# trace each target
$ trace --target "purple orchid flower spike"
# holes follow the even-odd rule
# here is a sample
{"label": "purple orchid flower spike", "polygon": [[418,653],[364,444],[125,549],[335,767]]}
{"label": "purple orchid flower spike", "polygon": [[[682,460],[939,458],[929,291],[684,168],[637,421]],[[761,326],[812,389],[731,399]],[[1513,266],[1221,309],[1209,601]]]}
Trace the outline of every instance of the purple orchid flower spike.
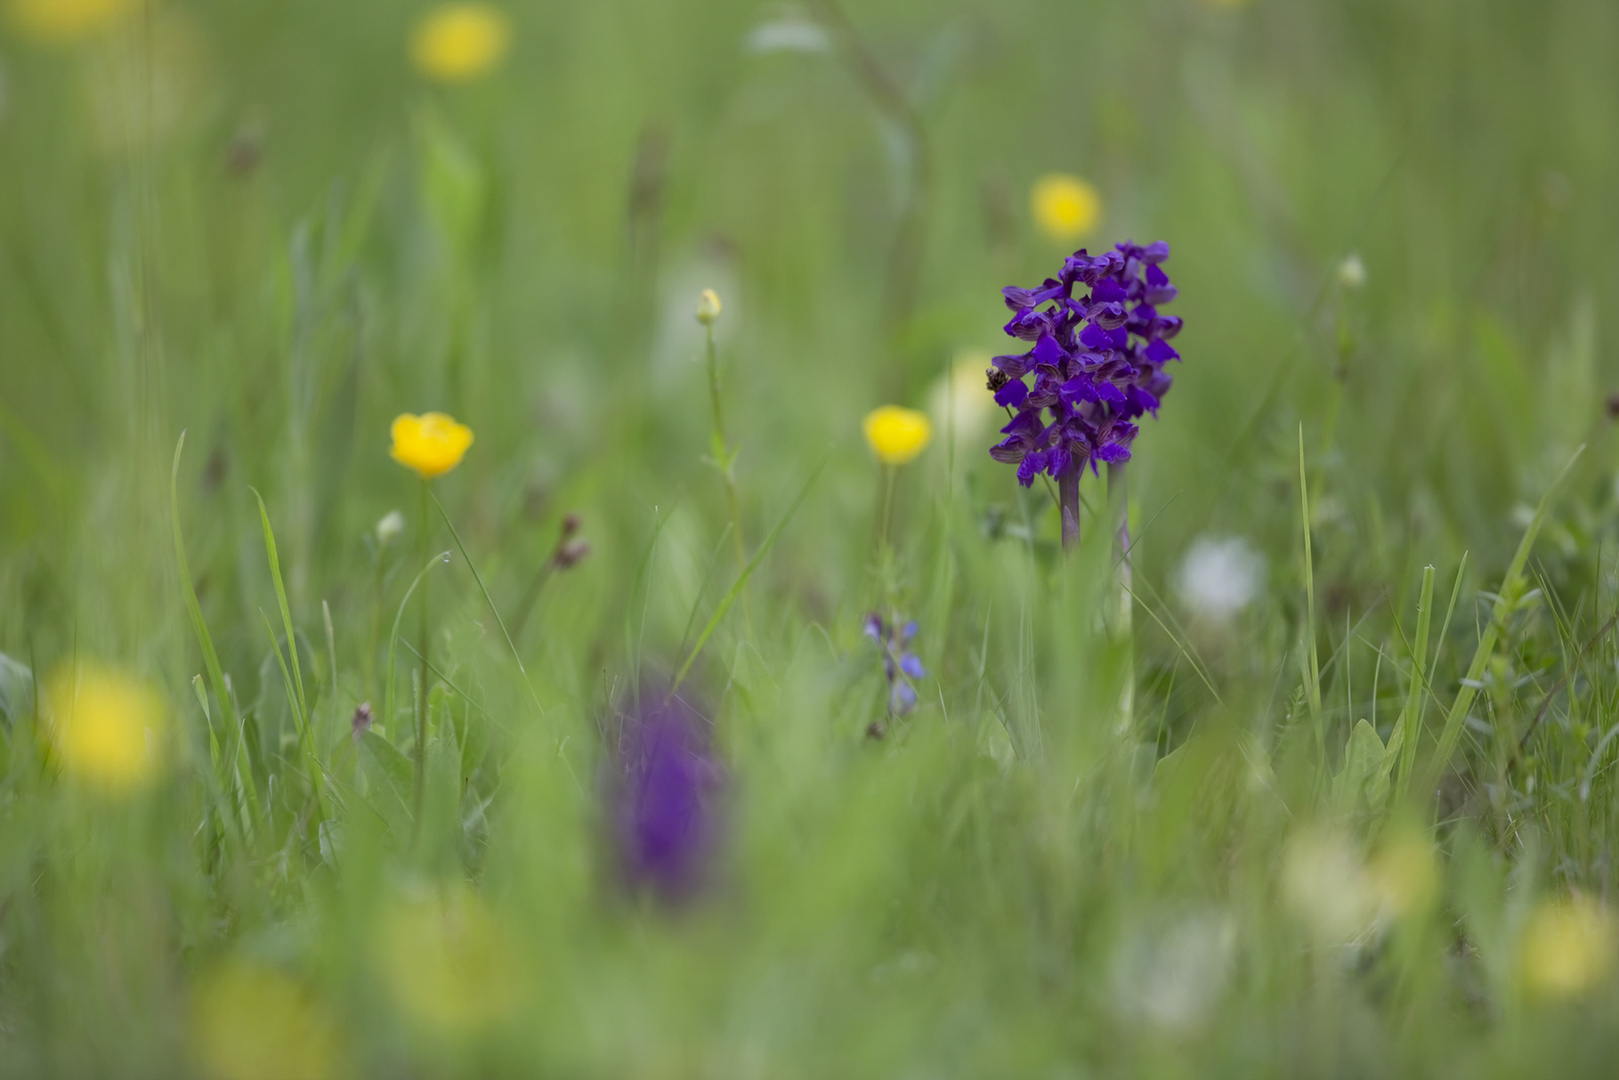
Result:
{"label": "purple orchid flower spike", "polygon": [[[1043,473],[1058,482],[1065,516],[1077,505],[1077,478],[1087,465],[1096,473],[1099,463],[1121,464],[1130,458],[1140,416],[1156,413],[1173,380],[1165,366],[1181,356],[1168,342],[1181,330],[1181,319],[1161,314],[1159,308],[1175,299],[1178,292],[1162,268],[1170,253],[1163,241],[1144,246],[1127,242],[1094,257],[1082,249],[1066,260],[1058,278],[1035,289],[1006,288],[1002,294],[1013,316],[1004,329],[1011,336],[1033,344],[1027,353],[996,357],[987,375],[996,402],[1014,415],[990,453],[997,461],[1017,466],[1017,481],[1027,488]],[[1065,545],[1070,542],[1070,522],[1064,521]]]}
{"label": "purple orchid flower spike", "polygon": [[719,804],[726,773],[711,745],[710,724],[687,700],[646,693],[619,725],[615,767],[608,787],[612,822],[620,867],[626,883],[633,889],[646,889],[665,902],[678,904],[698,894],[709,880],[721,835]]}

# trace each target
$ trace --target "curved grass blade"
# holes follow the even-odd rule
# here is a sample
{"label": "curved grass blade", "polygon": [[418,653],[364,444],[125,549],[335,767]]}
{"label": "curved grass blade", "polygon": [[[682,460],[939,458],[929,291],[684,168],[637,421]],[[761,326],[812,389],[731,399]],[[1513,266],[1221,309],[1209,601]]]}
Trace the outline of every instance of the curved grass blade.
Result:
{"label": "curved grass blade", "polygon": [[426,575],[434,566],[449,563],[452,552],[445,551],[433,556],[413,580],[401,601],[392,628],[390,639],[384,694],[383,718],[391,731],[395,712],[395,694],[397,642],[399,638],[399,629],[405,609],[411,597]]}
{"label": "curved grass blade", "polygon": [[817,465],[784,515],[772,529],[721,601],[673,679],[668,693],[672,698],[711,635],[742,591],[751,575],[764,558],[803,503],[826,465],[829,455],[823,455],[821,462]]}
{"label": "curved grass blade", "polygon": [[[177,444],[171,467],[171,518],[178,569],[187,610],[202,654],[208,678],[234,740],[234,752],[230,754],[240,812],[245,830],[250,833],[256,828],[258,803],[256,787],[242,734],[242,722],[201,609],[192,581],[184,543],[178,504],[178,475],[186,434],[183,430]],[[210,727],[210,738],[214,738],[212,715],[205,711]]]}
{"label": "curved grass blade", "polygon": [[1489,619],[1460,688],[1447,715],[1436,753],[1424,772],[1422,792],[1431,792],[1442,777],[1458,745],[1467,713],[1475,697],[1486,667],[1513,606],[1518,599],[1524,568],[1555,494],[1585,449],[1583,443],[1546,490],[1505,574]]}

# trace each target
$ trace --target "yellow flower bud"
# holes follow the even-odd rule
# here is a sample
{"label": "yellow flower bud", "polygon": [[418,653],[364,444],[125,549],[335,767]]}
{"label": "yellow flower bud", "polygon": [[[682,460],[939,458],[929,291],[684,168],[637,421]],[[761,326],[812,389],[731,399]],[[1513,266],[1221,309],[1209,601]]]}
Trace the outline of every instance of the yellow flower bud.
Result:
{"label": "yellow flower bud", "polygon": [[1612,972],[1615,951],[1619,936],[1613,915],[1596,900],[1576,895],[1571,900],[1544,902],[1530,917],[1521,940],[1521,972],[1526,990],[1538,996],[1552,998],[1573,997],[1592,989]]}
{"label": "yellow flower bud", "polygon": [[10,20],[24,37],[44,45],[63,46],[84,40],[112,27],[139,7],[140,0],[10,0],[8,5]]}
{"label": "yellow flower bud", "polygon": [[706,326],[711,324],[722,314],[722,304],[716,292],[711,288],[704,288],[699,295],[695,311],[695,316],[699,322]]}
{"label": "yellow flower bud", "polygon": [[926,415],[918,411],[893,405],[885,405],[874,410],[864,419],[864,433],[874,455],[885,464],[898,466],[910,462],[926,448],[931,438],[931,425]]}
{"label": "yellow flower bud", "polygon": [[1054,240],[1065,242],[1078,240],[1090,232],[1099,222],[1102,208],[1099,194],[1091,184],[1074,176],[1066,174],[1048,174],[1038,179],[1031,192],[1031,206],[1035,222],[1041,231]]}
{"label": "yellow flower bud", "polygon": [[411,54],[414,64],[422,74],[433,80],[446,83],[466,82],[486,74],[502,61],[509,47],[512,28],[508,17],[496,7],[485,3],[469,2],[448,4],[435,8],[419,22],[412,37]]}
{"label": "yellow flower bud", "polygon": [[457,466],[474,440],[473,430],[443,413],[430,412],[420,416],[406,413],[396,417],[391,426],[392,445],[389,453],[398,462],[414,470],[425,479],[431,479],[449,472]]}
{"label": "yellow flower bud", "polygon": [[77,668],[58,668],[46,685],[50,703],[49,735],[53,751],[66,774],[108,794],[122,794],[143,785],[157,773],[160,763],[158,740],[166,726],[163,706],[156,692],[143,679],[118,669],[88,663]]}

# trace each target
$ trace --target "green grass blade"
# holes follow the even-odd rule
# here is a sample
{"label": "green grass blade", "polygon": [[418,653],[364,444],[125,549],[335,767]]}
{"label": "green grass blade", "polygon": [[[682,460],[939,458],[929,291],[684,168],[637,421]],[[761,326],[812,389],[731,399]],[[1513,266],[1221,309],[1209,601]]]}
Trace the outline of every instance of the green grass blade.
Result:
{"label": "green grass blade", "polygon": [[1299,472],[1307,611],[1307,619],[1304,636],[1305,655],[1301,660],[1308,698],[1316,730],[1318,748],[1324,756],[1325,737],[1320,692],[1320,675],[1315,638],[1316,628],[1313,577],[1313,559],[1308,492],[1302,422],[1299,426]]}
{"label": "green grass blade", "polygon": [[495,618],[532,699],[542,715],[545,711],[533,687],[519,653],[489,592],[471,559],[455,527],[437,497],[428,489],[429,496],[438,510],[471,572],[491,612]]}
{"label": "green grass blade", "polygon": [[256,489],[250,488],[257,502],[270,571],[276,594],[290,655],[291,677],[296,694],[297,707],[302,723],[307,726],[309,713],[306,695],[298,660],[295,631],[283,578],[280,568],[276,541],[262,496]]}
{"label": "green grass blade", "polygon": [[829,459],[829,454],[817,465],[784,515],[772,529],[721,601],[673,679],[669,692],[671,696],[679,687],[711,635],[742,591],[751,575],[772,547],[807,497]]}
{"label": "green grass blade", "polygon": [[[235,752],[229,755],[235,771],[234,778],[239,799],[245,804],[250,829],[256,824],[258,797],[251,769],[241,767],[245,749],[242,743],[242,723],[194,588],[183,538],[178,499],[178,472],[185,442],[186,434],[182,432],[177,443],[171,467],[171,521],[174,538],[177,564],[187,611],[203,657],[208,679],[221,708],[223,721],[228,723],[235,742]],[[212,715],[206,712],[212,737]]]}
{"label": "green grass blade", "polygon": [[1497,643],[1501,631],[1517,599],[1525,565],[1551,504],[1551,500],[1584,450],[1582,445],[1546,490],[1505,574],[1488,622],[1483,631],[1464,680],[1448,713],[1436,752],[1424,775],[1423,792],[1431,792],[1441,778],[1457,748],[1467,713],[1476,697],[1477,687]]}
{"label": "green grass blade", "polygon": [[1412,668],[1410,685],[1397,727],[1402,739],[1400,776],[1398,784],[1399,796],[1403,799],[1409,788],[1415,764],[1425,697],[1427,670],[1427,652],[1435,571],[1431,565],[1424,568],[1419,605],[1416,638],[1411,650]]}
{"label": "green grass blade", "polygon": [[429,571],[439,564],[448,564],[452,553],[445,551],[433,556],[412,581],[398,607],[391,631],[384,691],[383,721],[392,732],[395,709],[395,697],[397,642],[399,638],[399,627],[410,599]]}

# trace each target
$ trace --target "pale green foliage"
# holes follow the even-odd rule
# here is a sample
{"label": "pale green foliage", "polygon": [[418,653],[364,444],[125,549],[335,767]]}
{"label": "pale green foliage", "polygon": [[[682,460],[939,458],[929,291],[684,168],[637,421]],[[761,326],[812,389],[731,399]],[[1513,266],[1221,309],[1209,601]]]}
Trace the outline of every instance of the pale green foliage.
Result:
{"label": "pale green foliage", "polygon": [[[1619,14],[1599,0],[1147,0],[1135,4],[874,0],[821,36],[796,12],[744,0],[513,5],[511,53],[485,80],[438,88],[411,75],[409,5],[171,0],[78,52],[0,42],[0,1076],[207,1075],[237,1030],[259,1076],[323,1063],[334,1077],[1261,1077],[1610,1075],[1619,1053],[1619,991],[1609,911],[1619,826],[1619,640],[1600,633],[1619,602],[1619,445],[1603,401],[1613,386]],[[937,380],[1008,347],[997,289],[1051,275],[1062,257],[1025,217],[1030,183],[1050,171],[1080,174],[1102,194],[1101,238],[1170,241],[1185,364],[1130,466],[1132,641],[1110,630],[1119,593],[1102,483],[1084,482],[1083,543],[1065,559],[1051,494],[986,458],[998,415]],[[710,717],[725,776],[723,852],[707,894],[677,911],[623,889],[604,802],[620,714],[673,682]],[[172,719],[162,781],[122,802],[75,787],[54,761],[43,675],[79,658],[115,661],[161,688]],[[1265,558],[1264,589],[1218,618],[1191,610],[1172,583],[1198,537],[1235,538]],[[443,409],[477,429],[464,462],[425,493],[386,453],[392,417]],[[884,485],[859,432],[873,406],[940,400],[935,442]],[[889,718],[880,659],[860,624],[875,609],[920,622],[917,710]],[[710,285],[724,297],[711,365],[691,301]],[[251,1022],[195,996],[213,986],[244,993]],[[152,112],[108,139],[107,98]],[[556,561],[568,513],[590,554]],[[144,88],[107,80],[182,65]],[[279,1031],[305,1056],[272,1061]]]}

